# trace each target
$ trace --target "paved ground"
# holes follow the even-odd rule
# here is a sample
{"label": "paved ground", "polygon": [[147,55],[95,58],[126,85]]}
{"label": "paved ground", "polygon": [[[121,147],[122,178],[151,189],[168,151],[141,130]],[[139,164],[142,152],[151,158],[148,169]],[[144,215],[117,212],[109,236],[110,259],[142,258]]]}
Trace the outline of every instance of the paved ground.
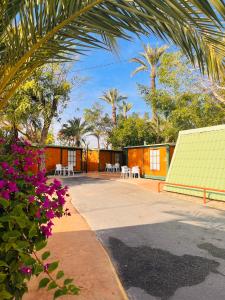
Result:
{"label": "paved ground", "polygon": [[[62,217],[64,218],[54,220],[55,225],[53,235],[49,238],[47,248],[52,252],[48,262],[59,260],[60,264],[58,268],[63,270],[68,278],[73,278],[75,283],[82,289],[78,296],[64,296],[59,299],[69,300],[122,300],[126,300],[127,298],[114,269],[106,253],[101,244],[97,241],[95,233],[90,228],[82,216],[76,212],[71,203],[69,198],[66,204],[72,215],[69,217]],[[52,300],[54,291],[47,291],[47,289],[38,289],[38,285],[41,278],[34,277],[29,283],[29,291],[23,298],[23,300]]]}
{"label": "paved ground", "polygon": [[193,202],[179,199],[167,194],[158,194],[138,186],[113,180],[107,180],[91,178],[83,176],[76,178],[69,178],[64,181],[70,186],[74,205],[84,217],[108,251],[117,269],[122,282],[127,291],[130,299],[135,300],[171,299],[176,300],[220,300],[225,299],[225,212],[202,206]]}

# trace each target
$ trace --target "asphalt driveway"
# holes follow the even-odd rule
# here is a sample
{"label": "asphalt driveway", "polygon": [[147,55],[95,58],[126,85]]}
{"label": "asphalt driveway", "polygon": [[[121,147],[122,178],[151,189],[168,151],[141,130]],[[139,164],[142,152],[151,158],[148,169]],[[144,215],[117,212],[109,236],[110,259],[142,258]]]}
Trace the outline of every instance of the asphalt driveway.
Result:
{"label": "asphalt driveway", "polygon": [[116,181],[82,177],[64,179],[65,183],[69,185],[75,208],[83,215],[107,250],[117,270],[122,283],[126,290],[130,299],[137,300],[167,299],[182,300],[225,300],[225,212],[203,206],[187,201],[181,200],[169,195],[155,193],[138,186]]}

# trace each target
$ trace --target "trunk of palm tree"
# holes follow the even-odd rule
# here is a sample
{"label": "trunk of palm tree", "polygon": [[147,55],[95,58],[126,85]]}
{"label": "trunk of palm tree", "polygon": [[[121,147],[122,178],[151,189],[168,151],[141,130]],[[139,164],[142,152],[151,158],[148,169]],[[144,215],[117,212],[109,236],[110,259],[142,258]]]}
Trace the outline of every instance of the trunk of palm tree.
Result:
{"label": "trunk of palm tree", "polygon": [[123,115],[124,119],[127,119],[127,112],[125,106],[123,109]]}
{"label": "trunk of palm tree", "polygon": [[97,140],[97,146],[99,150],[100,148],[100,136],[96,136]]}
{"label": "trunk of palm tree", "polygon": [[112,106],[112,120],[115,127],[117,123],[116,116],[116,107],[114,103]]}
{"label": "trunk of palm tree", "polygon": [[[157,114],[156,103],[152,103],[152,122],[155,124],[156,128],[157,137],[156,138],[156,143],[159,143],[159,137],[160,139],[159,132],[159,119]],[[151,73],[151,89],[153,96],[156,90],[156,66],[152,66]]]}

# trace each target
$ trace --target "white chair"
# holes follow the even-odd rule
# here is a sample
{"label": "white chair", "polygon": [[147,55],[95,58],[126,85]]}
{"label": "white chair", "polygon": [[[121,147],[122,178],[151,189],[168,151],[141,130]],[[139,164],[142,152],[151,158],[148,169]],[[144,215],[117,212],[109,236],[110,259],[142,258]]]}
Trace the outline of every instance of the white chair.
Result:
{"label": "white chair", "polygon": [[131,174],[132,172],[132,177],[135,178],[136,178],[136,174],[139,179],[140,177],[140,168],[138,166],[134,166],[133,168],[132,166]]}
{"label": "white chair", "polygon": [[107,163],[106,164],[105,171],[108,172],[112,172],[113,170],[113,168],[111,164]]}
{"label": "white chair", "polygon": [[62,165],[60,164],[56,164],[55,172],[54,175],[61,175],[62,173]]}
{"label": "white chair", "polygon": [[119,163],[115,163],[114,168],[115,172],[119,172],[120,170],[120,164]]}
{"label": "white chair", "polygon": [[69,165],[68,166],[68,177],[72,172],[73,177],[74,176],[74,172],[73,165],[71,164]]}
{"label": "white chair", "polygon": [[121,177],[124,179],[129,177],[129,168],[126,166],[122,166],[121,169]]}

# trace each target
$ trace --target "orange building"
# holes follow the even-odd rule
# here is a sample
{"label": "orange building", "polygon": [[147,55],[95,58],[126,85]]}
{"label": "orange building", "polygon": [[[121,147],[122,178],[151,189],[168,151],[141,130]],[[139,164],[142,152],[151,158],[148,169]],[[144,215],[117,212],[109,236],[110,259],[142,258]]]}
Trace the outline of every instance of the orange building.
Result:
{"label": "orange building", "polygon": [[62,164],[62,166],[67,166],[72,163],[74,167],[74,171],[81,172],[82,170],[82,148],[72,147],[53,145],[47,145],[45,148],[45,159],[46,169],[47,173],[53,173],[55,170],[56,164]]}
{"label": "orange building", "polygon": [[139,166],[142,176],[146,178],[165,180],[169,167],[174,150],[175,144],[166,143],[164,144],[142,145],[143,146],[131,146],[125,147],[126,158],[128,167]]}
{"label": "orange building", "polygon": [[121,166],[123,159],[123,153],[122,151],[112,150],[107,150],[99,149],[101,150],[95,149],[89,149],[87,150],[86,151],[86,160],[85,158],[86,164],[86,168],[84,167],[87,171],[104,171],[105,169],[106,163],[114,164],[116,163],[120,163]]}

